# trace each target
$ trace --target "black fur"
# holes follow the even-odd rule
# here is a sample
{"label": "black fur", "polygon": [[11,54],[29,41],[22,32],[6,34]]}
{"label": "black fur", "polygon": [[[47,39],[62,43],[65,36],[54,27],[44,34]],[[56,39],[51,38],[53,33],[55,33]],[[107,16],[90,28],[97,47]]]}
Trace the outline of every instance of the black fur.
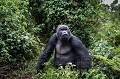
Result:
{"label": "black fur", "polygon": [[[73,35],[72,34],[69,28],[67,27],[69,26],[63,25],[59,25],[57,28],[56,33],[53,34],[50,38],[50,39],[45,48],[41,53],[41,54],[38,59],[37,66],[37,73],[44,68],[44,62],[47,62],[51,56],[52,53],[56,54],[55,55],[55,59],[54,57],[53,62],[54,66],[56,66],[56,67],[60,64],[64,66],[65,64],[66,66],[66,63],[70,62],[76,65],[76,68],[81,71],[84,70],[88,70],[91,66],[91,58],[86,48],[78,38]],[[54,51],[55,49],[55,53]]]}

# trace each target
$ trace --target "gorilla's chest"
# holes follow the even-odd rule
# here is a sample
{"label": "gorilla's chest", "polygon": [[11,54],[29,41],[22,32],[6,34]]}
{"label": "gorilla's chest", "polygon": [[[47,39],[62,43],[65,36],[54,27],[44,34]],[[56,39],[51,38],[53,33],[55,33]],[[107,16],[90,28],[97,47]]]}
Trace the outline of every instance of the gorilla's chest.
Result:
{"label": "gorilla's chest", "polygon": [[56,52],[61,55],[69,54],[70,53],[72,48],[70,44],[71,43],[68,43],[62,44],[59,40],[56,45]]}

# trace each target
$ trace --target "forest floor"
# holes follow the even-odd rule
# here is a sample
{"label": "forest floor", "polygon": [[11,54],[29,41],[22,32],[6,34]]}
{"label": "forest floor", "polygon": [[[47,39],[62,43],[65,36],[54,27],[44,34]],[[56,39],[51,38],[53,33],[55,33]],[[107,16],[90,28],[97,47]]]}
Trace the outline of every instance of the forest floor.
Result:
{"label": "forest floor", "polygon": [[[19,67],[18,67],[14,64],[15,65],[11,64],[0,64],[0,79],[33,79],[32,76],[32,72],[28,74],[24,74],[26,71],[22,70],[20,71]],[[27,70],[27,68],[25,69]]]}

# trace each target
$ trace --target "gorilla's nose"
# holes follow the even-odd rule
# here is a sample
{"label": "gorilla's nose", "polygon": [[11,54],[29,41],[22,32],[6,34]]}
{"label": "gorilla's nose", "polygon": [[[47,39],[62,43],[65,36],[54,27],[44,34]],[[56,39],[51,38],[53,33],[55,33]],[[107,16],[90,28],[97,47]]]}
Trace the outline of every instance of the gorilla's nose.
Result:
{"label": "gorilla's nose", "polygon": [[68,35],[67,31],[63,31],[62,34],[63,35]]}

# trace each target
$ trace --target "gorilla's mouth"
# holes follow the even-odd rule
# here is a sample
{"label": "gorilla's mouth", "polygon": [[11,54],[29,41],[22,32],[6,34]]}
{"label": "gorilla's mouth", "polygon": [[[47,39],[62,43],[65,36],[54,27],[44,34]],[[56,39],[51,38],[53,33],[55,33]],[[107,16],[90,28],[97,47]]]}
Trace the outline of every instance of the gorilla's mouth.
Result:
{"label": "gorilla's mouth", "polygon": [[63,41],[61,42],[68,41],[69,37],[69,35],[66,34],[62,35],[61,39]]}

